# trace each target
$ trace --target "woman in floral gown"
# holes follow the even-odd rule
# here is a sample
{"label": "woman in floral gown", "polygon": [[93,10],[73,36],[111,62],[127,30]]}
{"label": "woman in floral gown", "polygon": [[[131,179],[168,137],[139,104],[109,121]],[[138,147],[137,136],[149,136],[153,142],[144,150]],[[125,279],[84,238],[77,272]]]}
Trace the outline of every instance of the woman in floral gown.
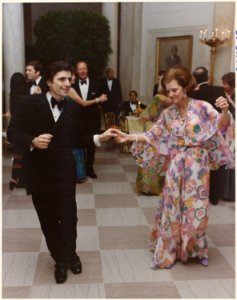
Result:
{"label": "woman in floral gown", "polygon": [[[221,115],[207,102],[191,99],[187,95],[195,86],[192,76],[186,68],[182,67],[170,68],[166,73],[162,81],[167,94],[173,103],[162,112],[156,124],[147,132],[138,135],[132,134],[130,135],[117,131],[117,143],[133,142],[132,151],[139,165],[144,166],[154,165],[166,172],[166,176],[162,196],[155,218],[155,224],[150,235],[149,248],[154,251],[151,268],[171,268],[177,259],[185,262],[192,257],[197,257],[199,262],[204,266],[208,266],[208,247],[205,233],[208,221],[209,191],[209,177],[210,169],[216,169],[225,164],[230,168],[234,167],[233,147],[234,143],[234,127],[233,120],[228,110],[228,101],[222,97],[217,99],[216,104],[222,111]],[[226,141],[222,138],[225,133]]]}

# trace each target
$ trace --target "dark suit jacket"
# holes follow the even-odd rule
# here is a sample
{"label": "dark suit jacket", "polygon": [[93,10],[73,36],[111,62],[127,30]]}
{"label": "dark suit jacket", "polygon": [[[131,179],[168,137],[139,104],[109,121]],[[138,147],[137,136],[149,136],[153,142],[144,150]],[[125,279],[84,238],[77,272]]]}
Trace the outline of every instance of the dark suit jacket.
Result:
{"label": "dark suit jacket", "polygon": [[[97,104],[93,104],[93,105],[86,107],[81,107],[83,113],[82,113],[84,125],[87,132],[92,134],[94,133],[98,133],[99,130],[101,126],[100,116],[100,112],[99,108]],[[89,85],[87,99],[85,100],[89,101],[95,99],[95,98],[100,96],[99,91],[100,93],[99,87],[99,83],[90,79],[89,81]],[[82,97],[78,80],[76,83],[71,86],[76,90],[80,97]]]}
{"label": "dark suit jacket", "polygon": [[107,81],[107,78],[103,78],[100,82],[100,92],[105,94],[108,96],[108,100],[103,103],[102,105],[104,112],[113,112],[117,115],[119,113],[119,109],[122,103],[122,97],[121,86],[119,81],[117,78],[113,78],[112,81],[112,88],[110,92]]}
{"label": "dark suit jacket", "polygon": [[[124,101],[122,104],[121,109],[121,113],[122,111],[125,115],[129,115],[130,113],[134,113],[133,112],[130,106],[130,101]],[[147,106],[142,103],[140,103],[140,107],[143,109],[147,108],[145,107]],[[138,101],[136,107],[137,109],[138,107]]]}
{"label": "dark suit jacket", "polygon": [[220,112],[222,111],[218,108],[218,110],[215,105],[215,102],[218,97],[223,96],[225,97],[224,89],[222,87],[218,86],[213,86],[206,83],[200,85],[199,90],[195,91],[193,91],[189,96],[195,99],[202,100],[209,102],[212,106]]}
{"label": "dark suit jacket", "polygon": [[[9,140],[18,151],[23,154],[23,165],[26,175],[27,186],[32,190],[46,189],[47,190],[66,190],[75,188],[75,162],[71,150],[72,144],[76,144],[78,148],[89,144],[93,144],[93,137],[85,134],[80,125],[80,119],[81,113],[80,108],[81,107],[67,99],[63,110],[57,122],[55,122],[47,99],[45,94],[31,95],[24,96],[19,99],[16,114],[12,117],[7,134]],[[52,141],[49,145],[48,149],[41,150],[36,148],[30,151],[31,141],[37,136],[45,133],[49,133],[53,135]]]}
{"label": "dark suit jacket", "polygon": [[[46,93],[48,90],[48,86],[44,78],[42,76],[41,78],[38,85],[41,89],[42,93]],[[28,87],[28,94],[30,94],[31,83],[27,83]]]}

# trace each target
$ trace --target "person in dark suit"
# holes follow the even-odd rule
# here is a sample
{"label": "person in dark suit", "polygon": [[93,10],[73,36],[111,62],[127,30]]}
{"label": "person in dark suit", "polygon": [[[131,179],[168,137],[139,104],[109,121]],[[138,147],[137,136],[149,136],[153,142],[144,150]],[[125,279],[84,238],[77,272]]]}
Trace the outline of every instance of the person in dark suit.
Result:
{"label": "person in dark suit", "polygon": [[[77,79],[73,87],[79,95],[84,101],[88,101],[95,100],[98,105],[94,105],[83,107],[81,107],[83,114],[83,119],[85,126],[86,132],[89,134],[96,134],[99,132],[101,125],[100,114],[100,110],[98,106],[102,98],[103,99],[108,97],[103,94],[99,96],[100,92],[99,82],[93,80],[88,77],[88,67],[87,63],[83,61],[79,61],[76,65],[76,73]],[[90,144],[85,148],[86,160],[86,166],[87,176],[95,179],[97,176],[94,171],[94,167],[95,149],[96,149],[94,144]]]}
{"label": "person in dark suit", "polygon": [[[12,117],[15,114],[18,103],[20,96],[25,95],[27,95],[28,91],[27,83],[26,80],[25,76],[21,73],[20,72],[16,72],[11,76],[10,83],[10,98],[9,96],[10,104],[10,113]],[[13,153],[12,162],[12,170],[11,179],[9,183],[9,189],[12,190],[16,187],[25,187],[24,180],[24,176],[22,168],[22,162],[21,164],[22,157],[21,155],[17,153]],[[28,191],[27,192],[29,195]]]}
{"label": "person in dark suit", "polygon": [[33,61],[29,61],[26,66],[26,77],[28,82],[29,94],[38,94],[47,92],[48,88],[48,87],[45,80],[42,75],[43,67],[41,62],[36,60],[31,60]]}
{"label": "person in dark suit", "polygon": [[[196,89],[193,93],[192,91],[191,97],[199,100],[203,100],[208,102],[215,108],[216,108],[215,103],[216,99],[221,96],[225,97],[225,93],[223,87],[210,85],[208,82],[209,78],[208,70],[204,67],[203,66],[199,66],[193,71],[193,75],[198,85]],[[220,110],[217,111],[221,112]]]}
{"label": "person in dark suit", "polygon": [[77,211],[75,195],[76,177],[75,161],[71,149],[73,145],[81,146],[88,144],[95,144],[99,146],[101,142],[106,141],[113,135],[110,129],[99,135],[87,135],[80,124],[81,116],[80,106],[66,98],[70,88],[71,76],[71,71],[69,65],[61,61],[59,62],[54,62],[48,66],[46,78],[49,90],[46,94],[30,95],[23,96],[19,101],[16,113],[12,117],[7,134],[9,140],[23,155],[23,163],[27,177],[27,185],[31,192],[34,206],[38,215],[42,230],[50,253],[56,263],[55,268],[55,278],[57,283],[62,283],[66,281],[68,267],[75,274],[81,273],[82,268],[80,259],[76,252],[76,241]]}
{"label": "person in dark suit", "polygon": [[120,82],[117,78],[114,77],[114,72],[112,68],[107,68],[105,72],[106,76],[105,78],[101,79],[100,83],[101,93],[103,93],[107,95],[108,99],[108,101],[104,102],[102,106],[104,112],[113,112],[115,115],[116,122],[118,125],[118,119],[121,103],[122,105],[122,94]]}
{"label": "person in dark suit", "polygon": [[138,95],[136,91],[135,90],[131,90],[129,93],[129,101],[125,101],[123,102],[120,110],[122,115],[126,116],[134,113],[136,109],[141,108],[141,109],[145,109],[146,107],[146,105],[137,100]]}
{"label": "person in dark suit", "polygon": [[[195,99],[202,100],[209,102],[212,106],[220,112],[222,111],[220,109],[216,107],[215,103],[217,98],[223,96],[225,97],[224,89],[222,87],[218,86],[214,86],[209,84],[208,81],[209,78],[208,71],[205,67],[202,66],[198,66],[193,72],[193,76],[195,79],[198,85],[196,90],[192,92],[190,96]],[[220,169],[218,169],[218,170],[210,172],[210,191],[209,198],[211,203],[215,205],[218,203],[218,200],[220,196],[220,188],[221,184],[220,179]]]}

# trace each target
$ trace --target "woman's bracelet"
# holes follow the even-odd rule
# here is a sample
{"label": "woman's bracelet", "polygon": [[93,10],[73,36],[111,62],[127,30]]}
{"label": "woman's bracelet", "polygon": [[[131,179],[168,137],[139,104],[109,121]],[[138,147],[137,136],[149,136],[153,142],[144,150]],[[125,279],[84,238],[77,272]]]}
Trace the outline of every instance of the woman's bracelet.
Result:
{"label": "woman's bracelet", "polygon": [[96,98],[95,101],[96,104],[100,103],[100,99],[98,98]]}

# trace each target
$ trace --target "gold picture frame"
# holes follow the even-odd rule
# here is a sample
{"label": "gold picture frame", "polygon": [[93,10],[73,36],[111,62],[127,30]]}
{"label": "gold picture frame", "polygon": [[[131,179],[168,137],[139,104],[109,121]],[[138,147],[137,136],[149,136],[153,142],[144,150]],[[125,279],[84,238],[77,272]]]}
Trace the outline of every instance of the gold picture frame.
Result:
{"label": "gold picture frame", "polygon": [[166,70],[170,67],[174,65],[181,65],[188,68],[191,72],[192,62],[192,54],[193,40],[193,36],[189,35],[184,36],[166,37],[157,38],[156,51],[156,79],[157,81],[159,71]]}

